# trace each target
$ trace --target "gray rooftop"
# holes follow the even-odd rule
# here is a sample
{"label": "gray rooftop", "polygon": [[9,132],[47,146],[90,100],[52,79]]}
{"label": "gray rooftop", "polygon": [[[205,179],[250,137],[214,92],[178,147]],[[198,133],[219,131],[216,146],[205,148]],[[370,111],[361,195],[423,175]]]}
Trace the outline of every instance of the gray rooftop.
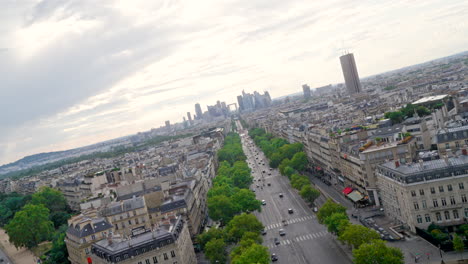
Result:
{"label": "gray rooftop", "polygon": [[109,216],[118,214],[123,213],[128,211],[132,211],[136,209],[142,208],[145,206],[143,197],[135,197],[130,199],[112,203],[102,210],[101,213],[104,216]]}
{"label": "gray rooftop", "polygon": [[88,236],[97,233],[99,233],[108,229],[112,228],[112,225],[105,221],[104,218],[99,218],[91,220],[91,223],[89,223],[80,228],[79,224],[74,226],[70,225],[67,230],[67,233],[80,238]]}

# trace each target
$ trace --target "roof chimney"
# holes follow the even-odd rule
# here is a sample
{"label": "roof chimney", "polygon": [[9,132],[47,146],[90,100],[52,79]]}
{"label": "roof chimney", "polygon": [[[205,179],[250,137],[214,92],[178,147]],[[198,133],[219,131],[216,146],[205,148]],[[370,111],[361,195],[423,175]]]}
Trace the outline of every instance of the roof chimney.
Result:
{"label": "roof chimney", "polygon": [[395,166],[397,169],[400,165],[400,163],[397,159],[395,162]]}

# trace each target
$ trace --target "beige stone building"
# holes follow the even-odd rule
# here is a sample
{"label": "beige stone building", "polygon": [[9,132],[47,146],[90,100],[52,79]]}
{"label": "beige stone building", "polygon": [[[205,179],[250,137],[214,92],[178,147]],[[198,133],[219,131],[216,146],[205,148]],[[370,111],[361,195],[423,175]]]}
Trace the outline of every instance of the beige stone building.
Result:
{"label": "beige stone building", "polygon": [[68,258],[71,264],[79,264],[88,263],[86,259],[90,256],[92,244],[105,238],[112,232],[112,225],[107,222],[104,218],[97,217],[96,211],[86,211],[81,214],[73,217],[68,222],[69,226],[66,233],[65,242],[69,256]]}
{"label": "beige stone building", "polygon": [[112,237],[95,243],[92,247],[92,259],[94,264],[105,264],[109,263],[128,264],[193,264],[197,263],[192,241],[189,234],[188,227],[181,217],[167,220],[159,224],[159,228],[152,230],[146,230],[142,233],[125,239]]}
{"label": "beige stone building", "polygon": [[459,156],[409,164],[411,163],[402,164],[397,161],[388,162],[378,166],[376,173],[381,196],[386,214],[395,220],[399,222],[414,232],[417,228],[426,229],[432,222],[438,225],[451,227],[465,223],[468,218],[468,155],[461,155]]}

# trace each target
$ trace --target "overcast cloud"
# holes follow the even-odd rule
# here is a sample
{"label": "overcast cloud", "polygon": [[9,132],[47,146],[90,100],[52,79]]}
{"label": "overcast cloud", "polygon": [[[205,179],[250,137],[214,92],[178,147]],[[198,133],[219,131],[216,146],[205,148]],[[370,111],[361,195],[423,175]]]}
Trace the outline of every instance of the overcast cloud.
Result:
{"label": "overcast cloud", "polygon": [[194,112],[194,104],[199,101],[204,108],[218,100],[233,103],[240,91],[268,90],[273,97],[300,91],[303,82],[315,87],[343,81],[338,57],[344,47],[354,52],[360,76],[367,76],[463,51],[468,48],[468,2],[443,0],[358,1],[234,0],[165,1],[141,0],[116,1],[74,0],[2,0],[0,4],[0,123],[0,164],[39,152],[61,150],[89,144],[161,126],[166,119],[178,123],[187,111]]}

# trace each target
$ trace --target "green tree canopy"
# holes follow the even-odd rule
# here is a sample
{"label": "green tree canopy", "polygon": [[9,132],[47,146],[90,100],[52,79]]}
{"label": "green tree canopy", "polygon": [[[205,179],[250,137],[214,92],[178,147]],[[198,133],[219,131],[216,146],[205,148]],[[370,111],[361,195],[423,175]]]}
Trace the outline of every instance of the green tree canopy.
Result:
{"label": "green tree canopy", "polygon": [[310,185],[307,185],[303,186],[300,192],[301,197],[307,202],[311,204],[314,204],[314,202],[320,195],[320,191],[314,188],[309,184]]}
{"label": "green tree canopy", "polygon": [[298,190],[300,190],[305,186],[310,185],[310,180],[305,176],[297,174],[293,174],[291,177],[291,179],[290,183],[292,187]]}
{"label": "green tree canopy", "polygon": [[352,225],[347,226],[341,234],[340,233],[339,240],[340,240],[346,243],[354,248],[358,248],[363,244],[368,243],[373,240],[376,239],[380,239],[380,236],[376,231],[360,225],[350,224]]}
{"label": "green tree canopy", "polygon": [[216,221],[221,220],[224,222],[226,222],[230,221],[237,211],[236,210],[236,206],[230,198],[223,195],[218,195],[220,196],[214,196],[207,199],[208,211],[210,218]]}
{"label": "green tree canopy", "polygon": [[384,241],[377,239],[363,245],[358,248],[353,250],[353,259],[354,264],[404,264],[404,256],[400,249],[392,247],[387,247]]}
{"label": "green tree canopy", "polygon": [[241,255],[240,255],[232,260],[232,264],[269,264],[270,260],[268,248],[264,246],[257,244],[252,244],[251,246],[243,250]]}
{"label": "green tree canopy", "polygon": [[289,165],[290,166],[294,169],[298,171],[304,171],[307,166],[308,162],[308,161],[307,157],[305,153],[301,151],[302,152],[297,152],[292,158]]}
{"label": "green tree canopy", "polygon": [[39,192],[33,193],[31,203],[34,204],[42,204],[46,206],[50,211],[50,212],[67,211],[67,203],[63,193],[55,189],[48,187],[45,186],[40,188]]}
{"label": "green tree canopy", "polygon": [[251,214],[244,213],[235,216],[228,224],[225,229],[227,235],[230,241],[238,241],[241,239],[245,232],[250,232],[259,233],[263,228],[262,223],[257,219],[255,215]]}
{"label": "green tree canopy", "polygon": [[317,214],[317,217],[320,223],[324,223],[325,219],[330,216],[334,213],[341,213],[346,214],[346,208],[343,206],[339,204],[335,203],[330,199],[328,199],[322,206],[319,210]]}
{"label": "green tree canopy", "polygon": [[279,168],[280,173],[283,175],[285,175],[285,168],[289,166],[290,160],[287,158],[286,158],[282,160],[278,168]]}
{"label": "green tree canopy", "polygon": [[41,242],[48,239],[53,230],[53,223],[49,219],[49,210],[44,205],[40,204],[38,205],[28,204],[24,206],[22,210],[17,212],[14,217],[5,227],[5,229],[8,233],[10,242],[18,248],[25,247],[30,249],[36,246]]}
{"label": "green tree canopy", "polygon": [[237,209],[237,211],[242,212],[250,211],[251,212],[257,210],[261,211],[261,203],[258,199],[257,201],[255,194],[251,191],[247,189],[240,189],[231,197],[233,202],[235,205]]}
{"label": "green tree canopy", "polygon": [[196,237],[196,242],[198,242],[199,243],[202,250],[204,249],[206,244],[210,241],[216,239],[224,239],[224,233],[222,229],[220,229],[212,227],[207,231],[204,232]]}
{"label": "green tree canopy", "polygon": [[462,238],[456,234],[455,233],[453,240],[453,246],[454,250],[460,253],[460,256],[462,260],[462,254],[464,250],[464,242]]}
{"label": "green tree canopy", "polygon": [[329,232],[336,234],[340,234],[340,230],[345,230],[349,225],[349,219],[347,215],[342,213],[333,213],[333,214],[326,218],[324,222],[327,227]]}
{"label": "green tree canopy", "polygon": [[227,258],[226,255],[226,244],[224,240],[222,239],[213,239],[206,243],[205,247],[205,251],[204,251],[206,256],[210,261],[212,263],[226,263]]}

